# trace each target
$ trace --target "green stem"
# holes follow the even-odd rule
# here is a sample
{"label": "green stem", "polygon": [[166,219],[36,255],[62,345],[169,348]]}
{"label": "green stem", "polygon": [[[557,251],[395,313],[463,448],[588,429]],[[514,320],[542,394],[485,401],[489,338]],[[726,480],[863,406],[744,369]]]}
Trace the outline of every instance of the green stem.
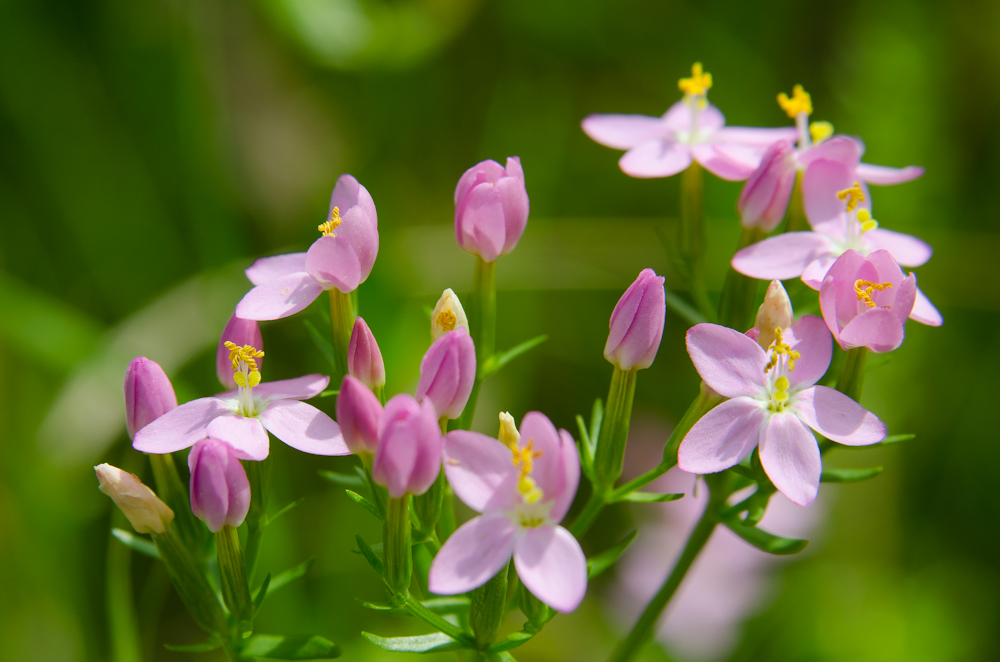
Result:
{"label": "green stem", "polygon": [[481,650],[493,641],[505,614],[506,598],[510,561],[501,571],[482,586],[472,591],[469,617],[471,626],[475,634],[477,645]]}
{"label": "green stem", "polygon": [[163,534],[152,534],[153,540],[166,566],[170,578],[183,602],[197,623],[208,632],[225,633],[227,628],[225,616],[215,594],[202,570],[201,564],[191,555],[178,534],[176,527],[173,522]]}
{"label": "green stem", "polygon": [[385,578],[393,593],[402,595],[407,593],[412,573],[411,528],[410,513],[410,497],[406,495],[400,498],[389,498],[387,506],[386,517],[383,529],[383,547]]}
{"label": "green stem", "polygon": [[606,495],[599,493],[595,490],[582,511],[578,515],[569,529],[572,534],[578,539],[582,538],[592,525],[607,503],[606,499]]}
{"label": "green stem", "polygon": [[797,173],[788,211],[788,220],[785,232],[792,232],[808,230],[809,226],[805,215],[802,189],[803,171],[799,170]]}
{"label": "green stem", "polygon": [[333,388],[339,388],[344,376],[348,374],[347,358],[350,339],[355,319],[354,307],[350,293],[344,293],[335,288],[329,291],[330,301],[332,345],[336,374],[331,375],[331,383]]}
{"label": "green stem", "polygon": [[149,454],[149,458],[157,489],[158,496],[174,511],[175,517],[174,522],[183,541],[192,550],[202,554],[207,542],[207,538],[204,526],[195,517],[191,510],[188,498],[188,488],[180,478],[173,456],[169,454]]}
{"label": "green stem", "polygon": [[868,347],[857,347],[847,351],[845,361],[836,386],[837,390],[859,402],[862,394],[865,372],[865,368],[869,352]]}
{"label": "green stem", "polygon": [[249,632],[249,625],[253,618],[253,607],[249,589],[246,566],[240,545],[238,532],[236,528],[226,525],[216,534],[219,571],[223,602],[236,619],[242,632]]}
{"label": "green stem", "polygon": [[386,503],[388,499],[388,494],[386,489],[375,482],[372,476],[373,460],[374,456],[370,453],[360,453],[359,458],[361,459],[367,483],[374,499],[377,507],[384,521],[386,514]]}
{"label": "green stem", "polygon": [[623,463],[635,390],[637,369],[624,370],[615,365],[612,377],[594,459],[595,493],[604,494],[611,489],[622,473]]}
{"label": "green stem", "polygon": [[[753,326],[755,313],[754,306],[758,285],[758,280],[739,273],[730,266],[727,273],[719,305],[719,324],[743,331]],[[762,240],[767,234],[759,228],[743,228],[736,252]]]}
{"label": "green stem", "polygon": [[479,393],[483,379],[483,371],[488,361],[495,352],[496,302],[496,275],[495,262],[486,262],[477,256],[470,299],[470,314],[469,318],[471,333],[476,345],[477,372],[472,391],[458,424],[458,428],[467,430],[471,428]]}
{"label": "green stem", "polygon": [[681,208],[680,245],[681,253],[687,265],[692,297],[705,319],[714,320],[714,311],[709,298],[703,270],[703,257],[705,238],[703,203],[703,175],[702,168],[695,160],[681,175]]}
{"label": "green stem", "polygon": [[251,500],[246,520],[247,526],[247,538],[245,554],[246,569],[248,574],[248,578],[252,580],[256,569],[264,529],[267,522],[266,507],[269,494],[270,481],[272,470],[272,456],[269,455],[264,461],[243,461],[251,489]]}
{"label": "green stem", "polygon": [[142,658],[139,632],[132,592],[131,571],[131,550],[114,539],[110,539],[107,554],[107,607],[113,662],[141,662]]}

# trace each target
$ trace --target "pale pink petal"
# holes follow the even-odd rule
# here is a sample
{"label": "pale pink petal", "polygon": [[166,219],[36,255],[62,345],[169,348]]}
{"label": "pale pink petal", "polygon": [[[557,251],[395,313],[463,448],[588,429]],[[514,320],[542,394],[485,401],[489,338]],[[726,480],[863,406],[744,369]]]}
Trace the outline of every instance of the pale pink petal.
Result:
{"label": "pale pink petal", "polygon": [[461,501],[477,512],[509,509],[522,500],[517,488],[520,472],[513,463],[511,450],[498,440],[476,432],[455,430],[448,433],[444,439],[444,468],[446,476],[454,491]]}
{"label": "pale pink petal", "polygon": [[[368,278],[377,256],[379,247],[379,237],[377,224],[369,214],[363,210],[361,206],[354,206],[341,215],[341,223],[335,231],[335,240],[348,244],[358,260],[359,268],[359,283],[363,283]],[[345,287],[353,281],[345,280]]]}
{"label": "pale pink petal", "polygon": [[524,448],[531,442],[533,452],[541,454],[534,458],[531,476],[542,491],[546,501],[562,496],[567,483],[559,433],[548,417],[536,411],[526,413],[519,426],[520,438],[519,447]]}
{"label": "pale pink petal", "polygon": [[882,353],[894,350],[900,346],[904,338],[904,329],[897,316],[891,309],[883,308],[873,308],[860,314],[844,326],[839,335],[840,344],[845,349],[865,346],[877,353]]}
{"label": "pale pink petal", "polygon": [[797,321],[784,335],[784,340],[792,349],[800,353],[800,357],[796,359],[794,369],[787,374],[790,385],[801,387],[814,385],[826,372],[832,359],[833,346],[831,334],[822,318],[812,315],[806,315]]}
{"label": "pale pink petal", "polygon": [[519,156],[509,156],[506,161],[504,170],[505,170],[507,176],[512,177],[520,181],[523,186],[525,179],[523,169]]}
{"label": "pale pink petal", "polygon": [[238,304],[235,311],[237,317],[259,321],[279,319],[290,316],[304,309],[322,293],[323,287],[306,272],[297,272],[286,276],[268,281],[251,289]]}
{"label": "pale pink petal", "polygon": [[226,403],[216,398],[209,397],[194,400],[179,406],[163,414],[136,432],[132,446],[142,452],[159,454],[170,453],[190,447],[196,442],[209,436],[207,430],[210,423],[217,417],[227,414],[230,410]]}
{"label": "pale pink petal", "polygon": [[500,191],[491,183],[483,182],[474,186],[462,202],[461,211],[455,215],[461,219],[461,227],[456,227],[456,232],[461,234],[460,244],[467,249],[471,248],[485,261],[490,262],[496,260],[503,250],[505,243],[506,223]]}
{"label": "pale pink petal", "polygon": [[498,514],[488,514],[476,517],[462,525],[447,539],[433,560],[428,576],[428,588],[431,593],[442,595],[453,595],[467,592],[483,585],[505,567],[513,552],[516,526],[507,516]]}
{"label": "pale pink petal", "polygon": [[697,474],[715,473],[736,465],[748,456],[757,445],[765,416],[765,409],[760,401],[747,397],[738,397],[724,402],[709,411],[695,424],[682,441],[678,454],[678,466],[684,471]]}
{"label": "pale pink petal", "polygon": [[519,579],[534,596],[557,611],[565,613],[574,611],[583,600],[587,586],[587,569],[586,558],[577,540],[565,529],[560,526],[541,526],[525,530],[522,536],[515,541],[513,556]]}
{"label": "pale pink petal", "polygon": [[720,178],[730,181],[741,181],[746,179],[755,171],[756,165],[731,158],[725,152],[718,150],[710,143],[695,143],[690,147],[692,156],[701,165],[710,172]]}
{"label": "pale pink petal", "polygon": [[872,251],[881,249],[887,250],[900,265],[911,267],[917,267],[926,263],[932,255],[933,249],[925,242],[917,237],[880,228],[866,231],[862,236],[862,240]]}
{"label": "pale pink petal", "polygon": [[793,412],[807,425],[828,439],[847,445],[858,446],[878,443],[886,437],[887,427],[880,419],[845,394],[825,386],[814,386],[795,395]]}
{"label": "pale pink petal", "polygon": [[455,190],[454,197],[454,203],[457,210],[471,188],[483,182],[494,182],[498,179],[506,174],[506,169],[493,159],[490,159],[479,163],[466,170],[460,178]]}
{"label": "pale pink petal", "polygon": [[292,274],[305,271],[305,252],[300,252],[260,258],[244,271],[249,280],[256,286],[272,280]]}
{"label": "pale pink petal", "polygon": [[526,192],[522,173],[522,178],[510,177],[504,177],[498,180],[495,185],[501,196],[501,200],[505,215],[505,239],[502,254],[509,253],[517,244],[525,229],[529,213],[529,198]]}
{"label": "pale pink petal", "polygon": [[261,422],[274,436],[291,447],[306,453],[329,456],[350,454],[338,424],[323,412],[309,404],[295,400],[278,400],[268,404],[260,416]]}
{"label": "pale pink petal", "polygon": [[554,498],[549,515],[552,521],[561,522],[572,504],[578,488],[581,470],[580,460],[576,442],[568,431],[560,428],[559,432],[561,443],[561,457],[563,464],[563,473],[565,481],[562,491]]}
{"label": "pale pink petal", "polygon": [[909,317],[915,321],[930,326],[941,326],[943,323],[943,317],[922,291],[918,288],[916,291],[916,296],[914,305]]}
{"label": "pale pink petal", "polygon": [[640,115],[612,114],[593,114],[586,117],[582,122],[582,129],[591,139],[605,146],[617,149],[627,150],[649,140],[666,137],[669,130],[665,124],[663,118]]}
{"label": "pale pink petal", "polygon": [[691,163],[691,154],[687,145],[666,140],[651,140],[634,147],[624,154],[619,161],[619,166],[624,173],[630,176],[640,178],[648,178],[669,177],[686,169]]}
{"label": "pale pink petal", "polygon": [[249,418],[233,413],[215,418],[208,426],[207,431],[209,436],[224,441],[232,447],[240,459],[260,461],[267,458],[269,451],[269,442],[267,433],[260,421],[254,418]]}
{"label": "pale pink petal", "polygon": [[713,134],[713,142],[728,142],[739,143],[750,146],[767,147],[781,140],[796,141],[798,137],[797,128],[793,126],[773,128],[759,128],[735,126],[721,128]]}
{"label": "pale pink petal", "polygon": [[329,376],[318,374],[312,374],[292,379],[264,382],[253,388],[253,394],[268,400],[290,399],[302,400],[314,397],[327,388],[330,380]]}
{"label": "pale pink petal", "polygon": [[915,166],[909,166],[902,168],[897,168],[860,163],[855,170],[857,176],[862,180],[870,184],[879,185],[892,185],[907,182],[922,176],[925,171],[923,167]]}
{"label": "pale pink petal", "polygon": [[766,353],[756,342],[738,331],[715,324],[701,323],[689,329],[686,336],[687,350],[697,370],[708,386],[725,397],[754,396],[761,394],[765,382],[764,367],[768,361]]}
{"label": "pale pink petal", "polygon": [[358,182],[352,175],[344,174],[338,178],[331,196],[330,207],[331,213],[334,206],[338,207],[342,216],[355,207],[365,214],[366,221],[377,229],[377,214],[374,202],[370,194],[365,187]]}
{"label": "pale pink petal", "polygon": [[824,280],[830,268],[836,260],[836,256],[832,254],[828,254],[818,258],[809,264],[803,272],[801,278],[802,282],[815,291],[819,291]]}
{"label": "pale pink petal", "polygon": [[[842,217],[846,209],[846,203],[838,197],[838,193],[852,186],[855,180],[851,166],[842,162],[830,160],[818,160],[811,163],[803,174],[802,189],[804,211],[811,226],[815,228],[821,224]],[[871,209],[871,198],[866,193],[865,200],[859,203],[859,207]]]}
{"label": "pale pink petal", "polygon": [[847,166],[852,172],[859,162],[864,150],[864,144],[858,139],[850,136],[838,135],[813,146],[800,155],[799,161],[802,166],[808,168],[812,163],[822,160],[839,162]]}
{"label": "pale pink petal", "polygon": [[831,254],[834,249],[832,242],[822,234],[814,232],[789,232],[765,239],[750,245],[736,253],[731,262],[734,269],[747,276],[764,280],[784,280],[802,275],[808,266],[816,260]]}
{"label": "pale pink petal", "polygon": [[794,415],[786,413],[770,416],[761,435],[760,458],[765,471],[775,487],[793,502],[801,506],[809,506],[817,497],[822,468],[820,451],[816,440],[811,431]]}
{"label": "pale pink petal", "polygon": [[[901,326],[905,326],[906,321],[910,318],[913,309],[915,305],[917,288],[916,280],[916,276],[911,272],[909,276],[893,288],[891,308],[899,320]],[[873,300],[879,301],[873,297]]]}
{"label": "pale pink petal", "polygon": [[662,115],[661,119],[671,135],[676,132],[681,131],[689,131],[691,124],[691,110],[689,105],[682,99],[670,106],[666,112]]}
{"label": "pale pink petal", "polygon": [[362,280],[361,262],[353,246],[342,236],[323,236],[313,243],[307,253],[306,264],[308,273],[326,289],[336,288],[342,292],[350,292],[356,289]]}
{"label": "pale pink petal", "polygon": [[698,111],[698,124],[699,132],[703,134],[711,134],[723,128],[725,124],[725,119],[723,114],[717,107],[710,103],[706,103],[705,106]]}

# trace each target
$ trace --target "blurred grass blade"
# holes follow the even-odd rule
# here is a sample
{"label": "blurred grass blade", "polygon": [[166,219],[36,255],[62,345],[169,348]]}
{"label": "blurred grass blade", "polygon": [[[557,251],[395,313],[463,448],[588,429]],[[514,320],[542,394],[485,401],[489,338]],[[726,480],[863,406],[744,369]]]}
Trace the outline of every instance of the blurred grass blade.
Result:
{"label": "blurred grass blade", "polygon": [[519,631],[489,645],[488,650],[494,653],[498,653],[510,650],[522,645],[531,639],[536,634],[523,631]]}
{"label": "blurred grass blade", "polygon": [[122,543],[133,550],[155,559],[160,559],[160,555],[155,545],[152,541],[119,528],[114,528],[111,532],[114,537]]}
{"label": "blurred grass blade", "polygon": [[384,573],[382,561],[375,553],[367,543],[362,539],[360,535],[356,535],[356,539],[360,552],[380,577],[384,579]]}
{"label": "blurred grass blade", "polygon": [[587,560],[588,572],[588,579],[591,579],[603,573],[615,563],[619,557],[631,543],[637,535],[637,531],[632,531],[623,540],[613,547]]}
{"label": "blurred grass blade", "polygon": [[393,652],[427,653],[458,650],[465,648],[463,644],[440,632],[431,634],[399,637],[382,637],[366,632],[361,634],[369,641],[383,650]]}
{"label": "blurred grass blade", "polygon": [[315,561],[315,558],[311,558],[275,576],[270,582],[268,587],[267,596],[277,591],[296,580],[304,576],[311,567]]}
{"label": "blurred grass blade", "polygon": [[253,600],[253,614],[256,616],[264,600],[268,594],[271,580],[271,573],[267,573]]}
{"label": "blurred grass blade", "polygon": [[822,470],[821,482],[830,483],[850,483],[857,482],[869,479],[881,474],[885,469],[881,466],[858,469],[838,469],[832,468]]}
{"label": "blurred grass blade", "polygon": [[222,642],[217,635],[213,634],[209,639],[204,642],[195,644],[179,645],[163,644],[166,649],[174,652],[193,653],[208,652],[222,647]]}
{"label": "blurred grass blade", "polygon": [[364,479],[358,476],[339,473],[331,471],[322,470],[318,472],[321,477],[335,484],[347,487],[362,487],[367,483]]}
{"label": "blurred grass blade", "polygon": [[328,336],[321,334],[311,322],[306,319],[303,324],[311,341],[328,362],[331,368],[335,368],[334,354],[332,344]]}
{"label": "blurred grass blade", "polygon": [[668,310],[672,310],[680,317],[692,325],[703,323],[707,321],[705,317],[695,308],[670,290],[665,287],[665,295]]}
{"label": "blurred grass blade", "polygon": [[340,656],[341,651],[339,647],[323,637],[306,635],[294,636],[280,636],[259,634],[251,637],[240,652],[240,658],[250,658],[255,657],[268,659],[291,660],[318,660],[335,658]]}
{"label": "blurred grass blade", "polygon": [[624,501],[638,503],[655,503],[671,501],[679,499],[683,497],[685,493],[655,493],[635,491],[625,495],[616,501]]}
{"label": "blurred grass blade", "polygon": [[350,499],[364,508],[380,521],[383,521],[383,518],[377,507],[367,499],[361,495],[351,490],[348,489],[344,491]]}
{"label": "blurred grass blade", "polygon": [[521,343],[503,353],[497,354],[491,357],[484,367],[483,374],[484,379],[494,374],[511,361],[541,344],[549,338],[545,333],[535,337]]}
{"label": "blurred grass blade", "polygon": [[801,552],[808,544],[809,540],[787,538],[776,536],[760,529],[755,526],[747,526],[737,519],[727,519],[722,522],[732,531],[749,544],[763,551],[777,555],[789,555]]}
{"label": "blurred grass blade", "polygon": [[300,504],[306,499],[304,497],[290,503],[271,516],[267,517],[265,526],[269,526],[274,522]]}

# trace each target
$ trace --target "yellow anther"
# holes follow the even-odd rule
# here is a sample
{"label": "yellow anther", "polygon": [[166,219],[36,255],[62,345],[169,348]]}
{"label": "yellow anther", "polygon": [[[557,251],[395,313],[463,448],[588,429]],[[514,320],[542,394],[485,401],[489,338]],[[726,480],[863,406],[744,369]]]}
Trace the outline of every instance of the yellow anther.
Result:
{"label": "yellow anther", "polygon": [[437,323],[446,331],[450,331],[454,330],[457,322],[457,317],[455,313],[450,310],[442,310],[437,317]]}
{"label": "yellow anther", "polygon": [[318,230],[325,236],[335,236],[334,231],[341,223],[339,212],[339,207],[334,207],[331,211],[329,219],[322,224],[318,226]]}
{"label": "yellow anther", "polygon": [[860,182],[855,181],[852,187],[838,192],[837,194],[839,199],[847,203],[846,211],[850,212],[854,210],[857,204],[865,200],[864,194],[860,186]]}
{"label": "yellow anther", "polygon": [[261,380],[261,376],[259,371],[255,370],[249,373],[249,387],[252,388],[258,385]]}
{"label": "yellow anther", "polygon": [[810,123],[809,128],[811,138],[813,143],[816,144],[820,143],[834,134],[834,127],[830,122],[822,121],[817,121]]}
{"label": "yellow anther", "polygon": [[680,90],[686,94],[694,96],[703,96],[712,86],[712,74],[703,71],[701,62],[696,62],[692,67],[692,74],[690,78],[683,78],[678,81],[678,86]]}
{"label": "yellow anther", "polygon": [[862,233],[878,227],[878,223],[876,220],[872,219],[869,210],[863,208],[858,210],[857,215],[857,219],[861,226]]}
{"label": "yellow anther", "polygon": [[[793,372],[795,365],[795,361],[802,356],[797,350],[792,350],[790,346],[783,341],[782,328],[778,327],[774,329],[775,339],[771,344],[769,348],[772,353],[771,359],[765,367],[765,372],[769,371],[774,368],[777,364],[781,355],[787,356],[788,369]],[[784,378],[780,376],[779,381]]]}
{"label": "yellow anther", "polygon": [[513,465],[521,467],[522,477],[526,476],[531,473],[533,466],[533,459],[542,455],[542,452],[533,450],[533,440],[529,439],[528,444],[522,448],[518,447],[516,444],[511,446]]}
{"label": "yellow anther", "polygon": [[518,484],[518,489],[525,503],[534,503],[538,501],[542,498],[543,494],[542,490],[537,485],[533,478],[523,475]]}
{"label": "yellow anther", "polygon": [[781,391],[787,391],[789,387],[790,383],[786,376],[782,375],[775,382],[775,388]]}
{"label": "yellow anther", "polygon": [[799,113],[805,113],[809,116],[812,112],[811,97],[803,88],[800,84],[793,87],[793,93],[791,97],[784,93],[778,94],[777,99],[779,106],[787,113],[790,118],[796,118]]}
{"label": "yellow anther", "polygon": [[858,279],[855,283],[854,287],[859,301],[865,302],[867,306],[874,308],[877,304],[873,301],[872,296],[875,291],[881,291],[892,288],[892,284],[888,282],[884,283],[874,283],[870,281]]}
{"label": "yellow anther", "polygon": [[241,387],[246,387],[246,378],[242,372],[237,372],[233,374],[233,378],[236,384]]}
{"label": "yellow anther", "polygon": [[264,351],[259,350],[248,344],[241,347],[230,341],[226,341],[224,345],[230,352],[229,358],[234,370],[239,370],[239,361],[243,361],[248,367],[251,372],[259,371],[255,359],[264,357]]}

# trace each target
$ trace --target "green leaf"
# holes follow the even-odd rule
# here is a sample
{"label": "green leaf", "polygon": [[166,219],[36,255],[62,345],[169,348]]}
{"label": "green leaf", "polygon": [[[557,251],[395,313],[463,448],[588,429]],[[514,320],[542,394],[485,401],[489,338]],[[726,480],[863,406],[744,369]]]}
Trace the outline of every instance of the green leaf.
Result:
{"label": "green leaf", "polygon": [[676,500],[681,498],[685,495],[682,493],[653,493],[647,492],[635,491],[627,494],[616,501],[625,501],[639,503],[656,503]]}
{"label": "green leaf", "polygon": [[347,487],[364,487],[365,482],[360,476],[339,473],[330,471],[323,470],[318,472],[321,477],[335,484]]}
{"label": "green leaf", "polygon": [[889,445],[895,444],[912,440],[916,438],[916,434],[899,434],[897,435],[889,435],[882,441],[875,444],[860,446],[837,445],[838,448],[848,450],[863,450],[879,448]]}
{"label": "green leaf", "polygon": [[381,522],[383,518],[376,505],[367,500],[365,497],[349,489],[344,491],[349,498],[367,510]]}
{"label": "green leaf", "polygon": [[315,558],[311,558],[275,576],[270,582],[267,595],[269,595],[279,590],[294,581],[304,576],[311,567],[315,561]]}
{"label": "green leaf", "polygon": [[336,370],[334,355],[334,351],[330,339],[320,333],[310,321],[307,320],[303,322],[310,339],[320,352],[327,360],[332,367]]}
{"label": "green leaf", "polygon": [[[423,544],[427,542],[431,539],[430,536],[422,532],[415,528],[413,528],[411,532],[411,547]],[[381,542],[370,545],[370,549],[374,552],[381,554],[383,550],[383,545]]]}
{"label": "green leaf", "polygon": [[542,334],[521,343],[503,353],[496,354],[487,361],[484,367],[483,374],[484,379],[494,374],[512,360],[536,347],[548,339],[548,335]]}
{"label": "green leaf", "polygon": [[163,644],[166,649],[174,652],[193,653],[207,652],[218,649],[223,645],[221,640],[216,634],[212,634],[208,640],[197,644],[179,645]]}
{"label": "green leaf", "polygon": [[271,573],[267,573],[253,600],[253,614],[256,616],[264,600],[268,594],[268,590],[271,582]]}
{"label": "green leaf", "polygon": [[325,398],[338,395],[339,390],[325,390],[319,393],[317,397]]}
{"label": "green leaf", "polygon": [[257,634],[251,637],[239,653],[241,657],[254,657],[270,659],[291,660],[314,660],[331,659],[339,657],[341,653],[340,647],[322,637],[313,635],[281,636]]}
{"label": "green leaf", "polygon": [[578,443],[579,451],[581,462],[581,467],[584,473],[589,479],[593,480],[593,457],[589,435],[583,416],[577,415],[576,420],[580,434],[580,439]]}
{"label": "green leaf", "polygon": [[616,562],[618,558],[636,537],[638,531],[632,531],[623,540],[613,547],[587,560],[588,572],[588,578],[591,579],[601,574],[609,568]]}
{"label": "green leaf", "polygon": [[356,535],[356,539],[360,552],[380,577],[384,578],[384,573],[382,560],[378,557],[368,544],[362,539],[360,535]]}
{"label": "green leaf", "polygon": [[397,637],[382,637],[363,631],[362,635],[372,643],[385,651],[396,652],[425,653],[458,650],[465,648],[463,644],[440,632],[424,635]]}
{"label": "green leaf", "polygon": [[746,542],[766,552],[777,555],[789,555],[801,552],[808,544],[809,540],[787,538],[776,536],[760,529],[755,526],[747,526],[737,519],[727,519],[722,522]]}
{"label": "green leaf", "polygon": [[488,651],[497,653],[513,649],[525,643],[533,637],[535,633],[531,633],[524,631],[518,631],[501,640],[496,641],[489,645]]}
{"label": "green leaf", "polygon": [[592,409],[591,422],[589,438],[591,445],[591,455],[595,454],[601,427],[603,422],[604,410],[602,400],[597,397]]}
{"label": "green leaf", "polygon": [[303,502],[306,499],[303,497],[285,506],[272,516],[268,516],[264,526],[268,526],[281,517]]}
{"label": "green leaf", "polygon": [[[470,601],[468,597],[461,596],[441,597],[428,599],[420,602],[423,607],[437,614],[458,614],[467,612],[470,608]],[[364,601],[358,601],[365,607],[377,611],[387,612],[397,615],[412,615],[407,610],[395,606],[391,603],[375,603]]]}
{"label": "green leaf", "polygon": [[831,468],[822,470],[821,482],[832,483],[850,483],[862,481],[876,476],[882,473],[885,469],[881,466],[876,467],[856,469],[839,469]]}
{"label": "green leaf", "polygon": [[154,543],[146,538],[135,535],[133,533],[117,528],[113,528],[111,532],[113,536],[125,545],[135,551],[146,555],[156,559],[160,559],[160,555]]}

